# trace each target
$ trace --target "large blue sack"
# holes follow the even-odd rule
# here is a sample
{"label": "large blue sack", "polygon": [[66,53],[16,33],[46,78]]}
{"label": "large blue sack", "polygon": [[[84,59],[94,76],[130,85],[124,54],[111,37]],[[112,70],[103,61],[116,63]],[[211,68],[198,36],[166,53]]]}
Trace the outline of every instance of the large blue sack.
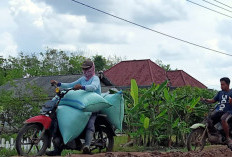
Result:
{"label": "large blue sack", "polygon": [[109,108],[105,109],[102,110],[101,113],[106,114],[108,119],[111,123],[113,125],[117,128],[117,129],[122,130],[122,126],[124,115],[124,100],[122,92],[121,91],[115,94],[109,94],[104,96],[105,99],[110,102],[113,106]]}
{"label": "large blue sack", "polygon": [[89,92],[81,90],[76,90],[78,91],[71,90],[62,98],[59,104],[60,106],[65,105],[70,106],[83,111],[86,112],[97,112],[101,110],[109,107],[112,106],[111,104],[100,95],[94,92]]}
{"label": "large blue sack", "polygon": [[66,106],[58,106],[57,113],[57,118],[59,126],[60,131],[62,135],[64,143],[66,144],[71,141],[73,140],[81,134],[85,128],[92,113],[88,112],[84,112],[80,110],[76,109],[72,107]]}

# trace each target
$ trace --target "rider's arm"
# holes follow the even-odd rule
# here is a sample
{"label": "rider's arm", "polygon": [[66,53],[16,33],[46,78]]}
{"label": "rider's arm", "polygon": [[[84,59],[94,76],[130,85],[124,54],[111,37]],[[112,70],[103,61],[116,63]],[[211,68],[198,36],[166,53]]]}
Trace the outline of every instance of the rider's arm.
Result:
{"label": "rider's arm", "polygon": [[87,85],[83,86],[84,90],[93,92],[97,90],[99,87],[100,83],[100,79],[98,77],[94,77],[91,84],[89,85]]}
{"label": "rider's arm", "polygon": [[212,99],[204,99],[205,102],[210,103],[214,103],[218,101],[219,101],[219,91],[218,94]]}
{"label": "rider's arm", "polygon": [[78,80],[71,83],[60,83],[60,81],[57,85],[62,88],[66,89],[69,88],[73,88],[76,84],[80,84],[81,83],[82,77],[78,79]]}
{"label": "rider's arm", "polygon": [[215,103],[217,101],[213,99],[206,99],[204,100],[208,103]]}

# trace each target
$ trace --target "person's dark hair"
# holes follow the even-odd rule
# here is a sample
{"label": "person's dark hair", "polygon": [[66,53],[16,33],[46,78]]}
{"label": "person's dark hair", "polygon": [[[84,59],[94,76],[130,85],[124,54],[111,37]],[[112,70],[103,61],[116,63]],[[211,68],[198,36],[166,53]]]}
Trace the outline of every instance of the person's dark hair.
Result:
{"label": "person's dark hair", "polygon": [[219,80],[222,81],[226,82],[227,85],[230,85],[230,79],[228,77],[224,77]]}

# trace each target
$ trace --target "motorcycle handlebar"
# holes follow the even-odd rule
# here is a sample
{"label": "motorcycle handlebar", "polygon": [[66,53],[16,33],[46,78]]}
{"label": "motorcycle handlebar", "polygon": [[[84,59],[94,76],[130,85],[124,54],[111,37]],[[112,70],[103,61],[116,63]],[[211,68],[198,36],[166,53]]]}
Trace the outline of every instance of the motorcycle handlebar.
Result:
{"label": "motorcycle handlebar", "polygon": [[[67,89],[62,89],[61,91],[59,88],[57,92],[56,92],[58,96],[62,98],[63,96],[67,94],[70,90],[74,90],[74,88],[69,88]],[[51,83],[51,86],[55,86],[53,87],[58,88],[57,84],[53,83]]]}
{"label": "motorcycle handlebar", "polygon": [[50,86],[54,86],[57,87],[57,85],[55,82],[50,84],[52,85]]}

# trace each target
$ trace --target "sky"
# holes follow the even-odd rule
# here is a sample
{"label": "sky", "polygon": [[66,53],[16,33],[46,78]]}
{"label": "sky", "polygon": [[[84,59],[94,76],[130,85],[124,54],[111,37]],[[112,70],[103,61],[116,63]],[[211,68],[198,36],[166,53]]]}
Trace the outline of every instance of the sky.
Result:
{"label": "sky", "polygon": [[[72,52],[85,52],[86,57],[97,54],[107,57],[114,55],[119,56],[128,60],[149,59],[153,61],[162,60],[164,64],[170,64],[172,69],[178,69],[183,70],[204,84],[209,88],[214,89],[220,89],[220,78],[225,76],[232,79],[232,57],[205,50],[161,35],[138,27],[95,11],[80,5],[70,0],[0,0],[0,56],[7,57],[10,55],[15,57],[20,52],[24,52],[25,54],[38,53],[50,48]],[[232,54],[232,18],[227,17],[210,11],[183,0],[79,0],[79,1],[118,16],[161,32],[217,50]],[[213,0],[207,0],[213,3],[230,10],[231,12],[224,10],[208,4],[201,0],[191,0],[193,1],[221,12],[232,17],[232,8],[221,5]],[[219,0],[228,5],[232,6],[232,1],[224,0]]]}

